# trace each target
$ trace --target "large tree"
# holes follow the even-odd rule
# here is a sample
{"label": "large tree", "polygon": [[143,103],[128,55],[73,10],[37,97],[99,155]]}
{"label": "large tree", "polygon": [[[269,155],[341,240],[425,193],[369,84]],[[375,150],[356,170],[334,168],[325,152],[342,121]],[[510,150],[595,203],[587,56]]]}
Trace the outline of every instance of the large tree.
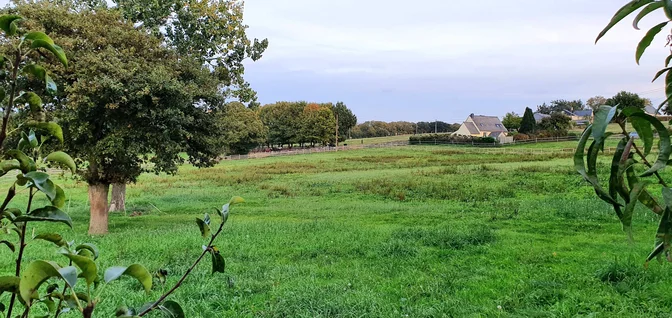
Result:
{"label": "large tree", "polygon": [[566,133],[572,126],[571,118],[563,114],[559,113],[554,113],[549,117],[543,118],[539,124],[537,129],[541,130],[553,132],[562,132]]}
{"label": "large tree", "polygon": [[35,28],[42,29],[49,34],[69,52],[70,65],[67,69],[53,65],[54,77],[65,86],[58,96],[50,101],[55,115],[68,137],[65,144],[67,151],[81,159],[86,169],[80,173],[88,183],[91,214],[89,232],[93,234],[106,233],[108,220],[108,191],[111,184],[124,184],[134,181],[144,171],[175,173],[178,165],[183,162],[180,152],[186,152],[191,163],[199,167],[212,165],[222,149],[217,131],[211,129],[217,122],[213,112],[223,104],[224,96],[219,93],[218,85],[209,81],[210,71],[199,62],[179,57],[174,51],[162,45],[161,41],[135,28],[132,23],[126,22],[115,12],[100,8],[94,10],[78,7],[64,1],[56,5],[50,1],[39,1],[35,3],[19,3],[15,9],[36,23]]}
{"label": "large tree", "polygon": [[558,113],[573,112],[579,110],[583,110],[585,107],[584,103],[580,100],[571,100],[573,101],[561,99],[559,100],[555,100],[551,101],[548,105],[545,103],[537,107],[537,112],[540,113],[549,115],[553,113]]}
{"label": "large tree", "polygon": [[332,107],[332,111],[337,119],[338,129],[338,141],[341,142],[346,140],[348,136],[348,132],[357,124],[357,118],[354,114],[344,103],[339,101]]}
{"label": "large tree", "polygon": [[306,102],[277,102],[277,103],[265,105],[260,109],[260,117],[262,121],[268,129],[268,141],[269,145],[282,145],[286,144],[291,147],[292,144],[300,142],[301,116],[307,104]]}
{"label": "large tree", "polygon": [[632,107],[636,107],[642,109],[650,105],[650,101],[646,99],[642,98],[637,94],[625,91],[621,91],[612,97],[607,100],[605,104],[612,106],[619,106],[619,108]]}
{"label": "large tree", "polygon": [[329,106],[325,106],[314,103],[309,103],[304,109],[301,115],[300,143],[325,144],[335,139],[336,122],[334,114]]}
{"label": "large tree", "polygon": [[222,143],[226,145],[228,154],[247,154],[253,149],[266,142],[267,128],[259,118],[259,111],[246,108],[245,105],[239,102],[229,102],[220,113],[220,121],[217,129],[221,129],[224,133]]}
{"label": "large tree", "polygon": [[533,114],[532,110],[528,107],[525,111],[524,115],[521,122],[519,132],[525,134],[534,133],[536,130],[536,121]]}

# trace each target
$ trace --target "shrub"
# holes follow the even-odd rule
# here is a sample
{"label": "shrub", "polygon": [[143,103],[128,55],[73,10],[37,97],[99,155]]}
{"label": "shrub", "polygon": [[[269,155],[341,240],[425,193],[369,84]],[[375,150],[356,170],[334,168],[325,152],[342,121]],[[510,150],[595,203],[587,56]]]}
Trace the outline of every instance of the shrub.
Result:
{"label": "shrub", "polygon": [[514,141],[525,141],[530,139],[530,136],[526,134],[521,133],[517,133],[519,134],[514,135]]}

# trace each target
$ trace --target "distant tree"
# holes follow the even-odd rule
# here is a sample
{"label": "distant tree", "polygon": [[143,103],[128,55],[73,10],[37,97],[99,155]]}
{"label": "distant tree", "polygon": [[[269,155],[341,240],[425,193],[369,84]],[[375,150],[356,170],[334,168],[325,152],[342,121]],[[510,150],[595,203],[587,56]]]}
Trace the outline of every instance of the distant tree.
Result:
{"label": "distant tree", "polygon": [[502,121],[502,123],[507,129],[512,130],[519,130],[523,118],[514,112],[510,112],[505,115],[505,116]]}
{"label": "distant tree", "polygon": [[332,108],[334,115],[338,118],[339,142],[345,141],[348,137],[348,133],[357,123],[357,118],[354,114],[344,103],[339,101]]}
{"label": "distant tree", "polygon": [[260,110],[260,118],[264,124],[268,129],[268,133],[267,138],[270,145],[287,145],[291,147],[291,145],[300,142],[301,118],[303,111],[307,104],[306,102],[276,102],[278,103],[265,105]]}
{"label": "distant tree", "polygon": [[642,98],[637,94],[625,91],[621,91],[611,98],[609,98],[605,104],[611,106],[619,106],[619,108],[630,107],[635,107],[639,108],[644,109],[650,101],[645,100],[647,99]]}
{"label": "distant tree", "polygon": [[519,132],[524,134],[533,133],[536,131],[536,121],[533,114],[532,110],[528,107],[525,111],[524,115],[521,121]]}
{"label": "distant tree", "polygon": [[550,115],[553,111],[551,107],[545,103],[541,104],[543,105],[538,105],[537,108],[537,113],[545,114],[549,114]]}
{"label": "distant tree", "polygon": [[545,103],[537,107],[537,112],[540,113],[549,115],[553,113],[558,113],[573,112],[579,110],[583,110],[585,107],[581,100],[575,100],[571,101],[567,100],[555,100],[550,102],[548,105]]}
{"label": "distant tree", "polygon": [[226,104],[224,108],[219,115],[220,120],[217,128],[223,132],[223,139],[221,143],[225,145],[227,154],[247,154],[253,149],[264,143],[267,137],[267,128],[259,118],[259,112],[248,108],[243,104],[239,102],[231,102]]}
{"label": "distant tree", "polygon": [[589,98],[586,103],[586,107],[587,106],[594,110],[598,110],[596,109],[600,107],[598,106],[606,105],[607,101],[607,99],[605,97],[601,96],[595,96],[590,98]]}
{"label": "distant tree", "polygon": [[570,117],[560,113],[554,113],[549,117],[543,118],[539,124],[537,128],[539,130],[557,132],[565,132],[569,130],[572,126],[572,122]]}
{"label": "distant tree", "polygon": [[304,107],[304,108],[300,118],[300,132],[299,139],[300,143],[322,144],[326,144],[335,139],[336,120],[331,108],[327,106],[322,106],[315,103],[311,103]]}

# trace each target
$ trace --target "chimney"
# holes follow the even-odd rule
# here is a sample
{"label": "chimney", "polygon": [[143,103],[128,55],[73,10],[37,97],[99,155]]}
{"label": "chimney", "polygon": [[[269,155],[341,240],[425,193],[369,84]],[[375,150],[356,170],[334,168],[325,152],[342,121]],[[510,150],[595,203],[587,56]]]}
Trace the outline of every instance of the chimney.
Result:
{"label": "chimney", "polygon": [[475,114],[473,113],[471,113],[470,116],[472,118],[474,118]]}

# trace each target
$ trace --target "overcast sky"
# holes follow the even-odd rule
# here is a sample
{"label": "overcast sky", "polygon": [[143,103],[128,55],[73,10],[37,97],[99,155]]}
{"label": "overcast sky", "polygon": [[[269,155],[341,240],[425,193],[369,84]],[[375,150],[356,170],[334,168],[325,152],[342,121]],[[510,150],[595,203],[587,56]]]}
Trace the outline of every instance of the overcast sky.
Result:
{"label": "overcast sky", "polygon": [[[655,101],[663,101],[662,83],[649,83],[656,71],[661,68],[669,51],[665,46],[665,33],[658,36],[639,67],[634,60],[635,48],[644,31],[632,30],[630,17],[595,46],[595,37],[625,0],[576,0],[554,1],[524,0],[503,1],[499,0],[463,1],[431,0],[402,1],[397,0],[247,0],[245,17],[250,36],[269,39],[270,45],[263,59],[247,66],[247,76],[264,104],[278,100],[343,101],[354,110],[360,120],[442,120],[452,122],[462,121],[471,113],[503,116],[508,111],[523,112],[525,107],[531,107],[555,99],[586,99],[595,95],[611,96],[621,90],[630,90]],[[665,18],[661,13],[643,21],[641,27],[645,30]]]}
{"label": "overcast sky", "polygon": [[[343,101],[355,112],[360,122],[371,120],[445,121],[461,122],[471,113],[502,116],[509,111],[523,112],[525,107],[531,107],[555,99],[586,99],[595,95],[611,96],[621,90],[632,91],[659,103],[663,99],[662,82],[651,84],[650,80],[663,63],[669,51],[665,46],[665,31],[656,39],[638,67],[634,60],[635,47],[645,32],[631,29],[631,16],[596,45],[594,38],[626,0],[573,0],[555,1],[521,0],[503,1],[497,0],[461,1],[449,0],[246,0],[245,17],[249,36],[269,39],[269,47],[261,61],[246,64],[246,77],[257,91],[262,104],[281,100],[327,102]],[[641,27],[646,30],[664,18],[662,12],[643,20]]]}

